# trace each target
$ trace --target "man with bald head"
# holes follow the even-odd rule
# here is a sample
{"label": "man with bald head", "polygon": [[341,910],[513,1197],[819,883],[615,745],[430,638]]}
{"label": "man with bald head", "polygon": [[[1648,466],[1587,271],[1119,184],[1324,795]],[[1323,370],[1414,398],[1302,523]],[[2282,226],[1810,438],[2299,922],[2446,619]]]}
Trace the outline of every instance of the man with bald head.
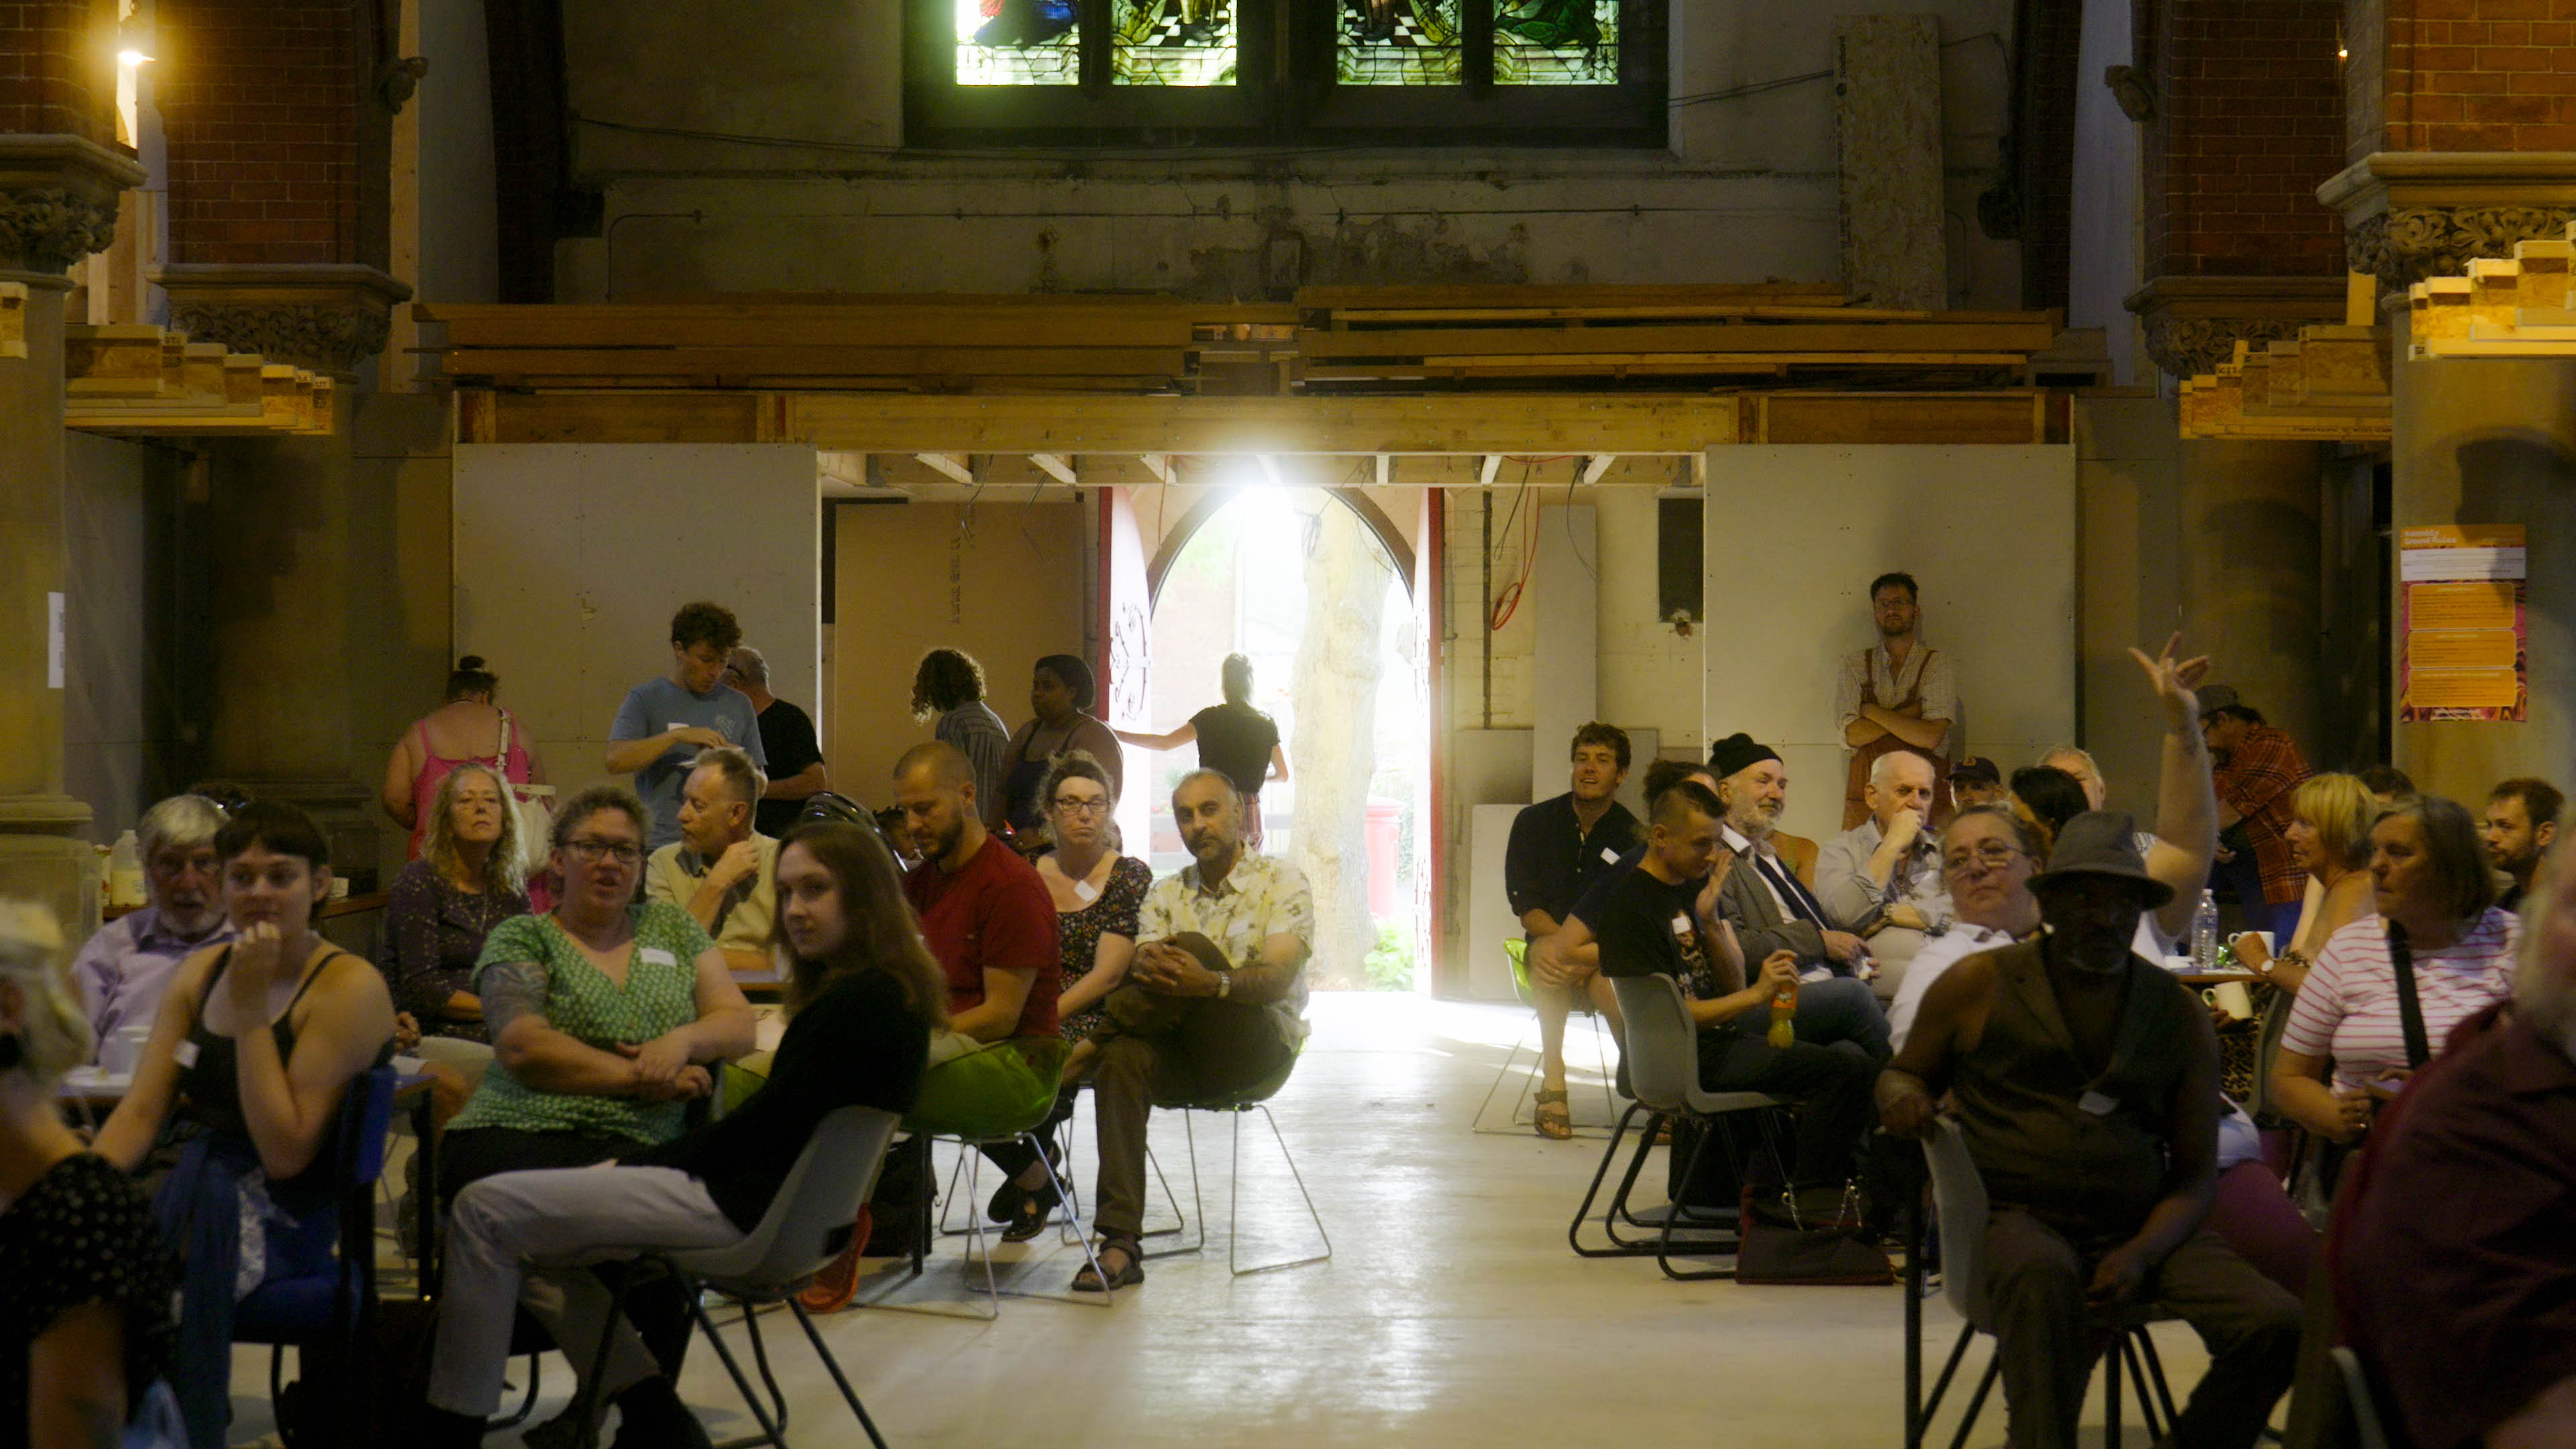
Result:
{"label": "man with bald head", "polygon": [[895,799],[905,830],[922,861],[905,876],[904,892],[919,919],[922,935],[948,978],[950,1027],[955,1034],[981,1043],[1054,1034],[1057,1023],[1055,1006],[1061,975],[1058,930],[1051,895],[1033,867],[987,831],[980,818],[971,765],[964,753],[943,742],[918,744],[901,758],[894,773]]}
{"label": "man with bald head", "polygon": [[1938,842],[1928,825],[1936,790],[1935,766],[1921,755],[1902,751],[1880,754],[1872,763],[1863,795],[1871,816],[1824,844],[1817,865],[1817,894],[1828,915],[1862,935],[1880,972],[1870,983],[1883,1004],[1895,996],[1906,966],[1925,942],[1948,931],[1954,915],[1941,867]]}
{"label": "man with bald head", "polygon": [[1148,1118],[1154,1102],[1238,1095],[1284,1078],[1305,1035],[1303,967],[1312,950],[1314,912],[1307,883],[1294,864],[1244,849],[1241,800],[1227,776],[1206,768],[1182,777],[1172,797],[1174,820],[1194,863],[1151,887],[1139,910],[1135,951],[1126,982],[1104,999],[1105,1022],[1067,1068],[1069,1075],[1092,1071],[1100,1162],[1096,1188],[1099,1274],[1086,1264],[1071,1286],[1090,1293],[1142,1281],[1141,1231]]}

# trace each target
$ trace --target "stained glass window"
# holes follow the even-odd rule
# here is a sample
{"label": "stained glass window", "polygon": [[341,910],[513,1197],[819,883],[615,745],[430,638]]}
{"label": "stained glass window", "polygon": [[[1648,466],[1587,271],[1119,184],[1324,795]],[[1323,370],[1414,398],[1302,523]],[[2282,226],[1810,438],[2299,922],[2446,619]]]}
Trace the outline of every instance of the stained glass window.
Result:
{"label": "stained glass window", "polygon": [[1464,41],[1459,0],[1338,0],[1338,81],[1344,85],[1447,86],[1462,82]]}
{"label": "stained glass window", "polygon": [[1112,0],[1113,82],[1122,85],[1196,87],[1233,85],[1236,80],[1238,9],[1243,0]]}
{"label": "stained glass window", "polygon": [[1499,85],[1608,85],[1618,83],[1620,0],[1494,0],[1494,82]]}
{"label": "stained glass window", "polygon": [[1074,12],[1076,0],[953,0],[956,38],[956,82],[963,86],[1076,86],[1080,80],[1080,38]]}

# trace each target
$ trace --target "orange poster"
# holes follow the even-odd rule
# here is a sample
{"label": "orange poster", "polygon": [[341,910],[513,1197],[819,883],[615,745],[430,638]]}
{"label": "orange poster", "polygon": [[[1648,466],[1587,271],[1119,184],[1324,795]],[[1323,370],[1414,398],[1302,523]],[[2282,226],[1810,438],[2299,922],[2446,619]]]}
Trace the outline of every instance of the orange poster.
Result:
{"label": "orange poster", "polygon": [[2441,525],[2404,528],[2400,534],[2400,589],[2399,720],[2404,721],[2523,721],[2527,715],[2527,670],[2525,618],[2526,532],[2521,525]]}

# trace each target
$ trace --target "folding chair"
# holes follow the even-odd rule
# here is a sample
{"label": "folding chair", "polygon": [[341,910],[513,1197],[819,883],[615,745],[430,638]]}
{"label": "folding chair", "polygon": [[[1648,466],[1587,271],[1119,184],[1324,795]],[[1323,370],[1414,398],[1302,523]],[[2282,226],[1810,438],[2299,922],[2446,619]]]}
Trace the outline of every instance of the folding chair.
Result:
{"label": "folding chair", "polygon": [[[1988,1196],[1957,1121],[1943,1118],[1926,1147],[1941,1246],[1944,1295],[1965,1322],[1928,1399],[1918,1404],[1911,1395],[1921,1348],[1919,1305],[1922,1254],[1908,1255],[1908,1395],[1905,1443],[1908,1449],[1919,1449],[1972,1339],[1980,1332],[1993,1333],[1993,1321],[1982,1257],[1989,1210]],[[2171,1431],[2177,1411],[2147,1325],[2168,1318],[2142,1306],[2095,1325],[2110,1337],[2103,1361],[2106,1449],[2119,1449],[2122,1437],[2122,1368],[2136,1392],[2140,1419],[2151,1442]],[[1951,1449],[1962,1449],[2000,1375],[2000,1354],[1989,1361],[1951,1441]]]}
{"label": "folding chair", "polygon": [[[692,1319],[713,1346],[763,1433],[735,1443],[786,1446],[787,1407],[770,1367],[758,1323],[757,1307],[783,1303],[798,1323],[875,1449],[887,1444],[797,1296],[808,1281],[839,1254],[853,1234],[856,1215],[869,1196],[901,1122],[893,1114],[865,1106],[849,1106],[826,1115],[791,1168],[759,1224],[738,1243],[722,1248],[679,1250],[641,1255],[615,1289],[610,1328],[622,1319],[630,1289],[647,1268],[679,1277]],[[764,1405],[702,1303],[706,1291],[736,1299],[769,1399]],[[596,1422],[596,1395],[606,1373],[612,1333],[602,1333],[590,1373],[573,1410],[586,1427]]]}
{"label": "folding chair", "polygon": [[[1509,1052],[1473,1119],[1472,1131],[1482,1135],[1516,1135],[1535,1126],[1535,1115],[1522,1116],[1540,1079],[1536,1051],[1529,1042],[1537,1024],[1534,1014]],[[1505,1079],[1510,1076],[1524,1051],[1532,1053],[1534,1065],[1515,1099],[1509,1124],[1499,1128],[1483,1126],[1484,1117]],[[1578,998],[1573,1010],[1594,1017],[1594,1034],[1606,1113],[1616,1114],[1618,1108],[1611,1084],[1615,1073],[1608,1061],[1598,1013],[1587,999]],[[1536,1010],[1534,990],[1528,974],[1527,941],[1516,938],[1503,942],[1516,992],[1522,1003]],[[1578,1136],[1589,1130],[1577,1127]]]}
{"label": "folding chair", "polygon": [[[1665,1207],[1658,1221],[1649,1221],[1630,1208],[1629,1197],[1664,1120],[1703,1124],[1680,1181],[1689,1182],[1713,1139],[1733,1153],[1732,1115],[1751,1112],[1765,1145],[1777,1161],[1778,1149],[1769,1111],[1789,1104],[1786,1099],[1758,1092],[1708,1092],[1699,1085],[1696,1032],[1676,982],[1666,975],[1613,977],[1612,986],[1625,1022],[1625,1064],[1636,1100],[1619,1118],[1599,1165],[1568,1229],[1569,1246],[1581,1257],[1654,1256],[1666,1276],[1685,1281],[1734,1277],[1734,1269],[1680,1270],[1672,1265],[1676,1230],[1686,1235],[1679,1245],[1685,1257],[1731,1253],[1738,1242],[1738,1208],[1711,1209],[1703,1221],[1677,1203]],[[1581,1231],[1630,1125],[1640,1111],[1649,1113],[1633,1157],[1601,1219],[1609,1248],[1586,1246]],[[1652,1241],[1622,1237],[1622,1224],[1657,1234]]]}
{"label": "folding chair", "polygon": [[[1205,1244],[1205,1216],[1190,1113],[1225,1113],[1231,1120],[1229,1211],[1229,1270],[1236,1277],[1326,1262],[1333,1256],[1329,1235],[1267,1102],[1292,1076],[1297,1057],[1293,1053],[1287,1064],[1268,1077],[1236,1092],[1154,1102],[1156,1108],[1182,1112],[1189,1153],[1194,1210],[1197,1214],[1197,1238],[1189,1244],[1145,1252],[1146,1259],[1201,1252]],[[1239,1262],[1241,1190],[1240,1159],[1241,1122],[1246,1114],[1258,1111],[1270,1128],[1322,1243],[1321,1252],[1246,1268]]]}
{"label": "folding chair", "polygon": [[2382,1415],[2378,1393],[2365,1365],[2352,1347],[2339,1345],[2329,1349],[2329,1355],[2343,1383],[2351,1411],[2359,1449],[2391,1449],[2394,1443],[2386,1426],[2394,1416]]}

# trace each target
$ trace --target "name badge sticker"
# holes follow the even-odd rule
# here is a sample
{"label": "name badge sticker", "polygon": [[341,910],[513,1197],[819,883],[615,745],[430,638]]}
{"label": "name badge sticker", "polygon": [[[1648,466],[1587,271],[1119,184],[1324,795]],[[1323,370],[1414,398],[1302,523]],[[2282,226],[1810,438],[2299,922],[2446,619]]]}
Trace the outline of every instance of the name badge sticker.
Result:
{"label": "name badge sticker", "polygon": [[1605,846],[1601,852],[1601,857],[1604,862],[1615,865],[1621,858],[1615,849]]}
{"label": "name badge sticker", "polygon": [[2118,1104],[2116,1099],[2096,1091],[2086,1091],[2079,1100],[2078,1105],[2081,1110],[2091,1115],[2104,1116],[2114,1111]]}
{"label": "name badge sticker", "polygon": [[192,1068],[198,1061],[200,1048],[196,1040],[182,1039],[175,1047],[173,1053],[174,1060],[183,1069]]}
{"label": "name badge sticker", "polygon": [[672,966],[677,964],[676,958],[672,952],[663,948],[643,947],[638,950],[638,958],[644,963],[649,965]]}
{"label": "name badge sticker", "polygon": [[1099,890],[1086,881],[1079,881],[1074,884],[1073,889],[1076,896],[1087,904],[1097,899],[1100,894]]}
{"label": "name badge sticker", "polygon": [[1685,937],[1691,934],[1693,927],[1689,918],[1686,914],[1676,913],[1671,920],[1670,925],[1673,932],[1677,937]]}

